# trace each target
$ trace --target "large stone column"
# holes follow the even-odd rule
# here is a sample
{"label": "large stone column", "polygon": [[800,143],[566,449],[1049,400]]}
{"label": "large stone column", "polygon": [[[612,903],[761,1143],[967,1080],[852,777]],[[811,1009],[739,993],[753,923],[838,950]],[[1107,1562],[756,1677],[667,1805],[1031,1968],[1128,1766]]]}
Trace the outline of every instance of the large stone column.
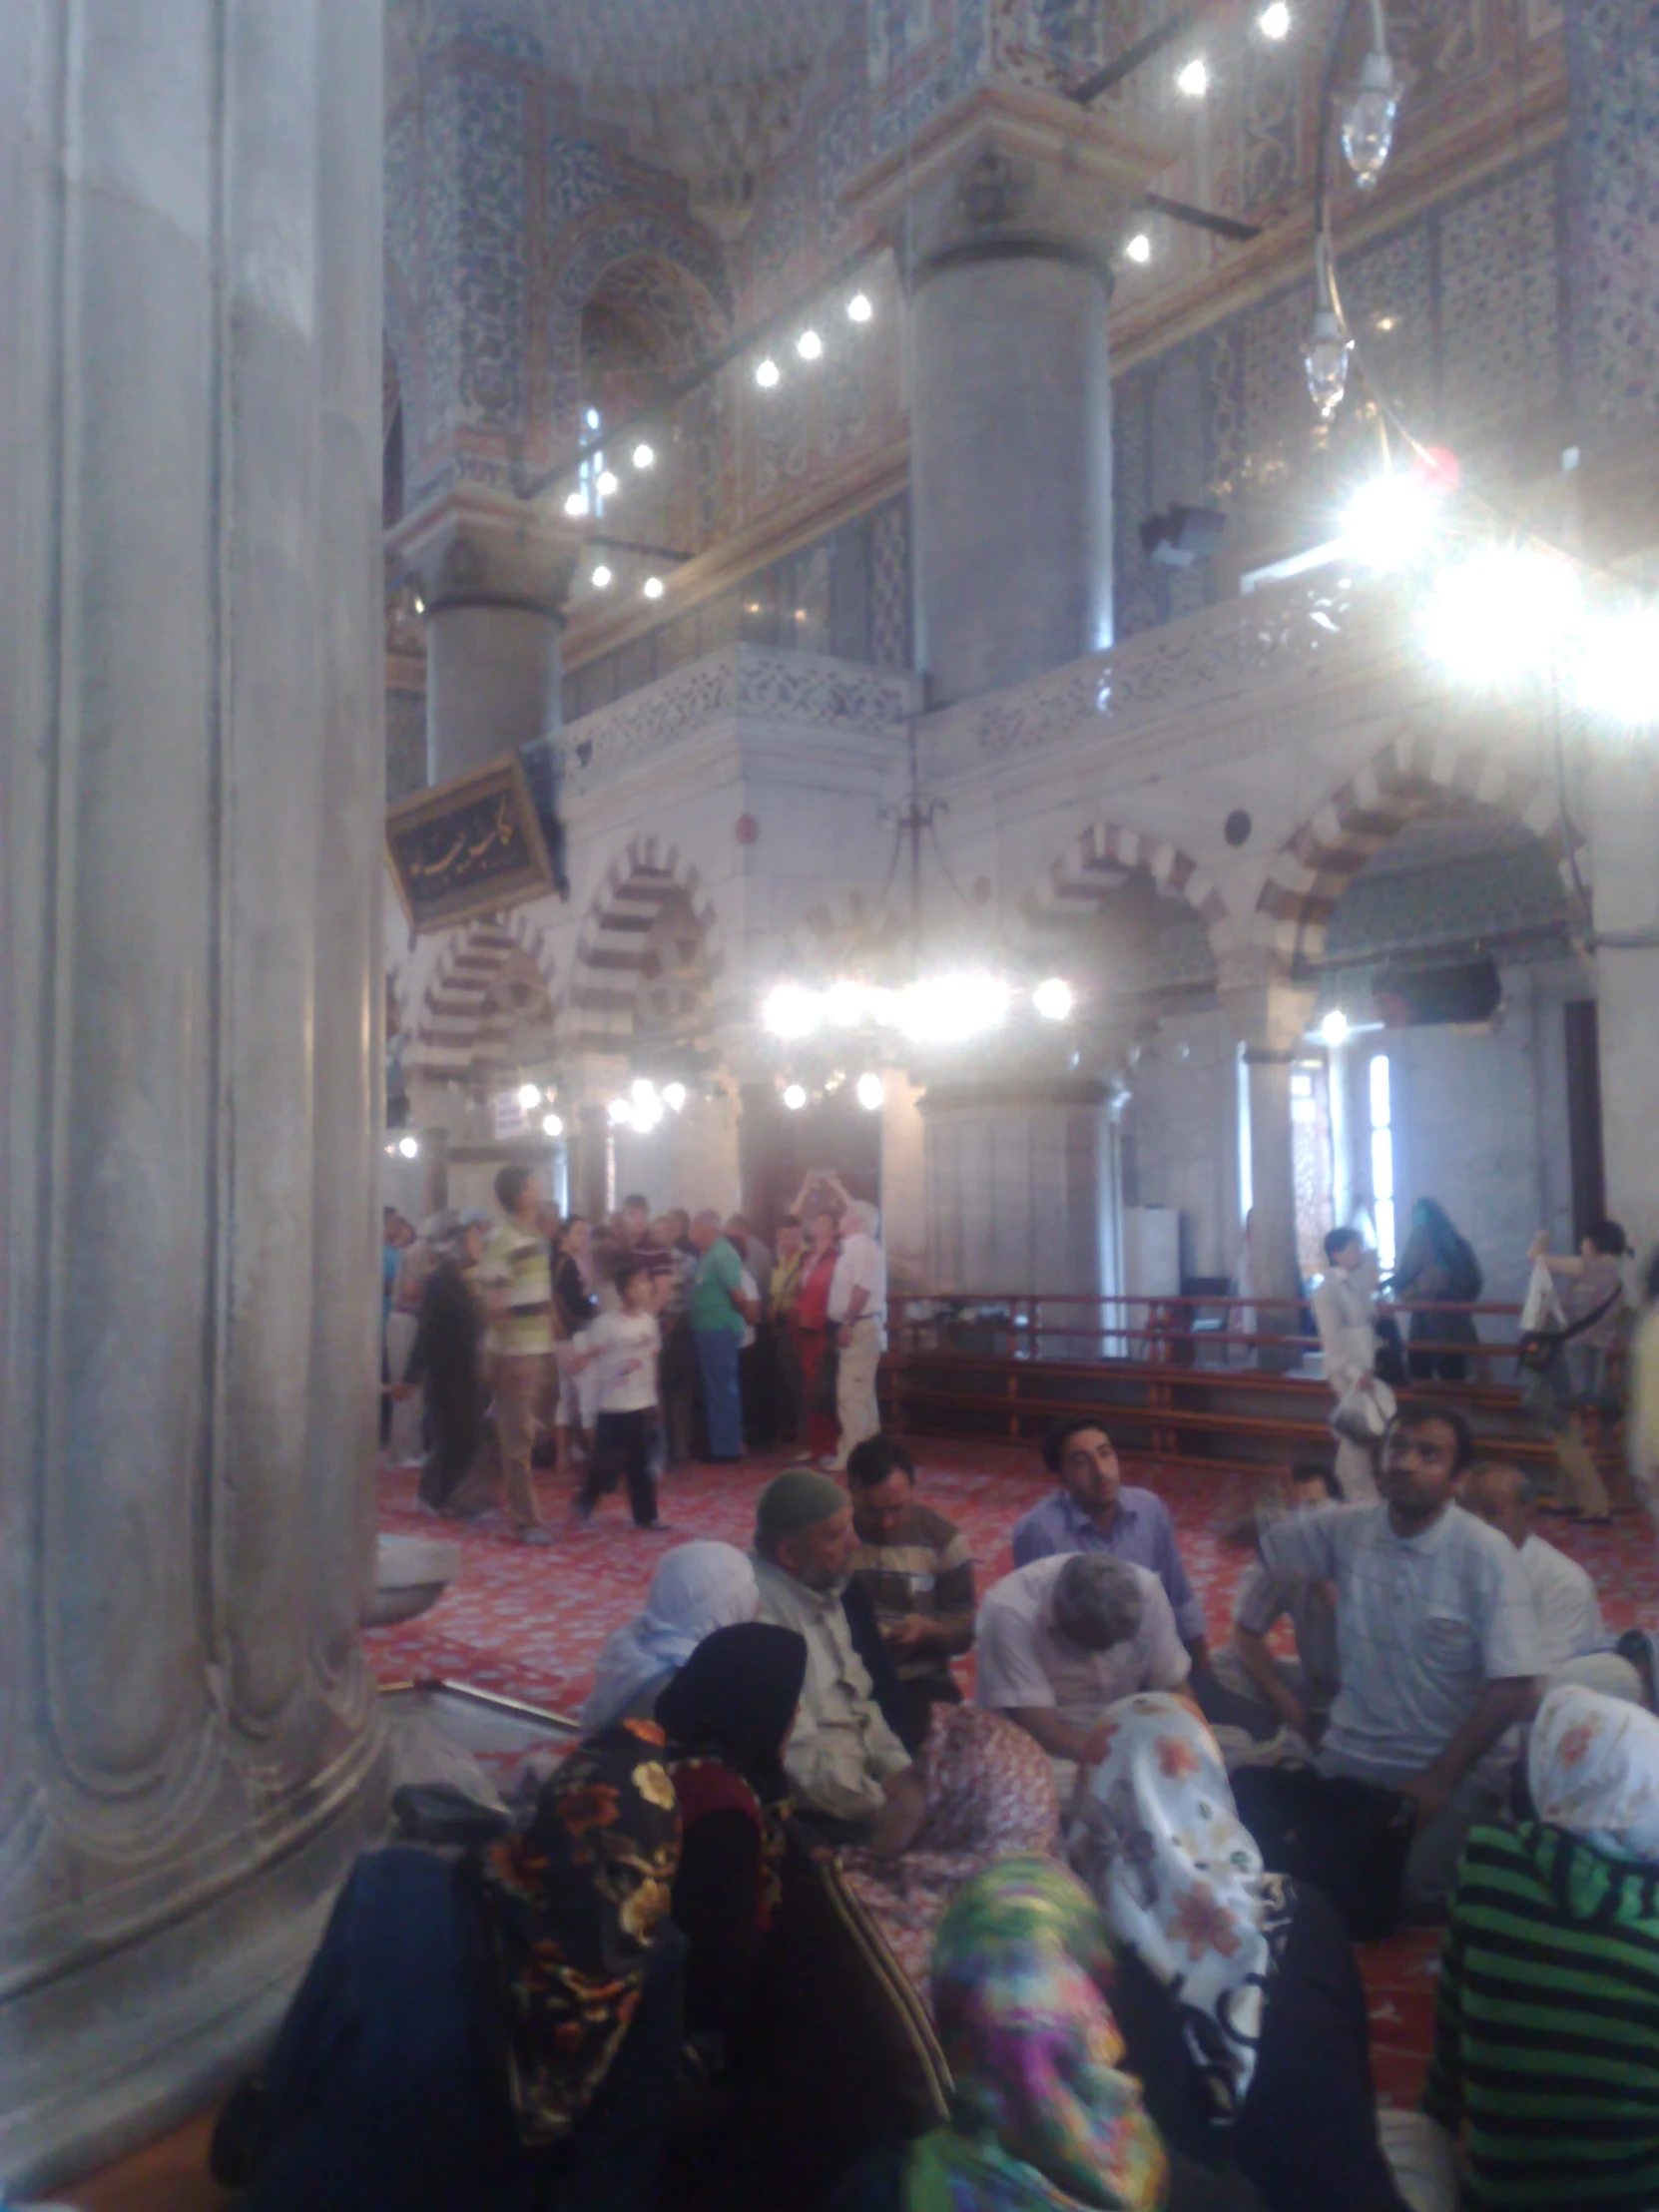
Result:
{"label": "large stone column", "polygon": [[1112,643],[1111,400],[1106,321],[1117,221],[1166,155],[1051,94],[984,86],[923,131],[910,152],[873,170],[851,195],[898,251],[910,291],[910,435],[917,657],[935,707],[1018,682]]}
{"label": "large stone column", "polygon": [[1594,922],[1602,937],[1595,954],[1603,1150],[1607,1206],[1643,1259],[1659,1240],[1659,1150],[1654,1141],[1653,1102],[1659,1095],[1659,943],[1609,943],[1605,937],[1659,937],[1659,869],[1655,868],[1654,826],[1659,819],[1659,763],[1651,731],[1636,736],[1598,734],[1589,774]]}
{"label": "large stone column", "polygon": [[419,584],[424,602],[427,640],[427,774],[430,785],[442,783],[556,732],[561,724],[561,645],[565,599],[581,546],[577,533],[543,520],[539,509],[455,500],[434,515],[415,517],[393,534],[391,543]]}
{"label": "large stone column", "polygon": [[[1237,996],[1232,1003],[1244,1035],[1250,1121],[1251,1201],[1249,1224],[1250,1288],[1260,1298],[1292,1301],[1302,1295],[1297,1243],[1295,1166],[1290,1084],[1293,1063],[1312,1008],[1312,992],[1283,983]],[[1296,1312],[1267,1310],[1256,1313],[1253,1327],[1264,1336],[1296,1334]],[[1257,1364],[1268,1368],[1294,1364],[1295,1356],[1263,1346]]]}
{"label": "large stone column", "polygon": [[379,27],[353,0],[182,0],[131,10],[17,0],[0,17],[0,2180],[40,2187],[199,2102],[269,2031],[311,1944],[331,1888],[380,1816],[383,1749],[355,1625],[370,1572],[377,1283],[372,1141],[379,1116]]}

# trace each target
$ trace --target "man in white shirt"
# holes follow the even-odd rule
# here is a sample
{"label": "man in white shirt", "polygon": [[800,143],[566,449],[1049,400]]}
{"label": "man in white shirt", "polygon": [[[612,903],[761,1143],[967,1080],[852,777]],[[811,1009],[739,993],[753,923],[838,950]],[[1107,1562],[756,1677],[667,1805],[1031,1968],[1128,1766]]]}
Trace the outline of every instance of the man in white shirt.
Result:
{"label": "man in white shirt", "polygon": [[1415,1800],[1418,1820],[1403,1885],[1406,1907],[1422,1918],[1442,1910],[1469,1826],[1501,1815],[1502,1789],[1481,1767],[1502,1736],[1530,1712],[1542,1668],[1533,1600],[1514,1545],[1453,1502],[1473,1455],[1472,1437],[1460,1413],[1430,1405],[1402,1405],[1383,1442],[1382,1504],[1338,1506],[1280,1517],[1259,1530],[1260,1555],[1271,1574],[1329,1579],[1337,1588],[1341,1685],[1318,1758],[1320,1771],[1395,1789]]}
{"label": "man in white shirt", "polygon": [[[1338,1404],[1358,1385],[1375,1388],[1378,1344],[1374,1312],[1378,1281],[1378,1260],[1356,1229],[1341,1227],[1324,1239],[1328,1270],[1313,1294],[1312,1307],[1321,1342],[1326,1381]],[[1345,1436],[1337,1437],[1337,1479],[1349,1503],[1374,1503],[1379,1495],[1375,1469],[1376,1445]]]}
{"label": "man in white shirt", "polygon": [[1567,1663],[1606,1651],[1609,1644],[1593,1582],[1584,1568],[1535,1532],[1536,1487],[1531,1477],[1514,1465],[1485,1463],[1471,1467],[1458,1495],[1464,1508],[1497,1530],[1516,1548],[1534,1600],[1543,1674],[1552,1677]]}
{"label": "man in white shirt", "polygon": [[995,1583],[981,1605],[975,1631],[977,1702],[1023,1726],[1055,1761],[1055,1781],[1065,1806],[1079,1766],[1093,1763],[1103,1754],[1102,1723],[1108,1706],[1144,1690],[1175,1690],[1185,1686],[1192,1667],[1167,1596],[1156,1574],[1109,1553],[1073,1553],[1042,1556]]}
{"label": "man in white shirt", "polygon": [[880,1357],[886,1346],[885,1326],[887,1295],[886,1262],[875,1234],[878,1218],[874,1207],[858,1200],[846,1206],[842,1219],[842,1243],[829,1293],[828,1314],[837,1352],[836,1400],[839,1434],[833,1470],[843,1471],[849,1453],[856,1444],[880,1431],[876,1382]]}

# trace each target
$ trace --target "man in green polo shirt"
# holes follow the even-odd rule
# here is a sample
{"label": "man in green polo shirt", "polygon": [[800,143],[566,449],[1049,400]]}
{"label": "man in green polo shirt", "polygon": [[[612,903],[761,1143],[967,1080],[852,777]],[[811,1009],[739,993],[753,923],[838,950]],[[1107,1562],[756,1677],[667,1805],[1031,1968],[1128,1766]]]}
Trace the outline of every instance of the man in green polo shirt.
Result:
{"label": "man in green polo shirt", "polygon": [[739,1353],[748,1315],[742,1284],[742,1263],[736,1250],[723,1234],[719,1215],[710,1210],[698,1214],[691,1223],[690,1236],[699,1256],[690,1294],[690,1321],[704,1394],[709,1459],[720,1463],[743,1458],[743,1432],[739,1378]]}

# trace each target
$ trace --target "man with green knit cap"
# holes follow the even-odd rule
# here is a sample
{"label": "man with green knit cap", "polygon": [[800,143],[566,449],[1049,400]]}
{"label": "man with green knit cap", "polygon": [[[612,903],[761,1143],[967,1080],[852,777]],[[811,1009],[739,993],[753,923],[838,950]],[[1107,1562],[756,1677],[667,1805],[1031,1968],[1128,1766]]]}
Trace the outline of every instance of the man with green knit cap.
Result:
{"label": "man with green knit cap", "polygon": [[764,1619],[802,1634],[810,1652],[806,1680],[785,1762],[797,1807],[830,1840],[867,1842],[882,1855],[895,1855],[911,1841],[925,1809],[921,1786],[907,1752],[876,1705],[869,1673],[855,1651],[841,1601],[854,1542],[848,1494],[836,1481],[814,1468],[796,1467],[777,1476],[760,1497],[753,1557]]}

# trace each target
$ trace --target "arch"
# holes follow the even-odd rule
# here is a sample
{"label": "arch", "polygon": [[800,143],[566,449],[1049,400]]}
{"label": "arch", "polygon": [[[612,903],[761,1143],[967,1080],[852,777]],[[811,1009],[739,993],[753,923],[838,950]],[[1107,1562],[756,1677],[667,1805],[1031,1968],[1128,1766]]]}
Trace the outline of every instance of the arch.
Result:
{"label": "arch", "polygon": [[1022,907],[1028,920],[1038,922],[1082,916],[1099,907],[1128,871],[1144,868],[1163,892],[1184,898],[1202,919],[1217,966],[1238,946],[1238,931],[1222,893],[1207,872],[1190,855],[1172,843],[1106,820],[1096,820],[1072,842]]}
{"label": "arch", "polygon": [[550,987],[552,963],[543,932],[528,920],[525,908],[506,918],[489,916],[455,931],[441,953],[428,981],[411,1045],[404,1059],[404,1077],[470,1085],[482,1096],[500,1087],[526,1056],[519,1050],[527,1025],[540,1028],[550,1058],[555,1036],[555,1017]]}
{"label": "arch", "polygon": [[[719,245],[695,226],[656,212],[633,212],[584,233],[560,266],[551,290],[548,331],[552,421],[561,430],[575,429],[581,400],[583,314],[603,283],[618,293],[636,292],[641,307],[651,286],[669,286],[677,302],[674,319],[682,338],[689,329],[699,333],[699,351],[713,349],[730,325],[734,303]],[[639,265],[631,277],[626,273],[626,265]]]}
{"label": "arch", "polygon": [[1406,825],[1477,802],[1506,815],[1539,838],[1571,891],[1571,856],[1584,838],[1562,814],[1548,775],[1470,745],[1436,746],[1425,737],[1390,740],[1361,771],[1342,784],[1281,847],[1257,902],[1255,935],[1272,948],[1275,969],[1287,977],[1323,955],[1331,916],[1341,896],[1374,855]]}
{"label": "arch", "polygon": [[682,858],[677,846],[640,834],[612,864],[582,924],[572,970],[569,1001],[573,1016],[572,1050],[627,1056],[647,1015],[690,1039],[701,1040],[712,1022],[714,982],[724,970],[724,957],[713,943],[716,915],[702,888],[700,872]]}

